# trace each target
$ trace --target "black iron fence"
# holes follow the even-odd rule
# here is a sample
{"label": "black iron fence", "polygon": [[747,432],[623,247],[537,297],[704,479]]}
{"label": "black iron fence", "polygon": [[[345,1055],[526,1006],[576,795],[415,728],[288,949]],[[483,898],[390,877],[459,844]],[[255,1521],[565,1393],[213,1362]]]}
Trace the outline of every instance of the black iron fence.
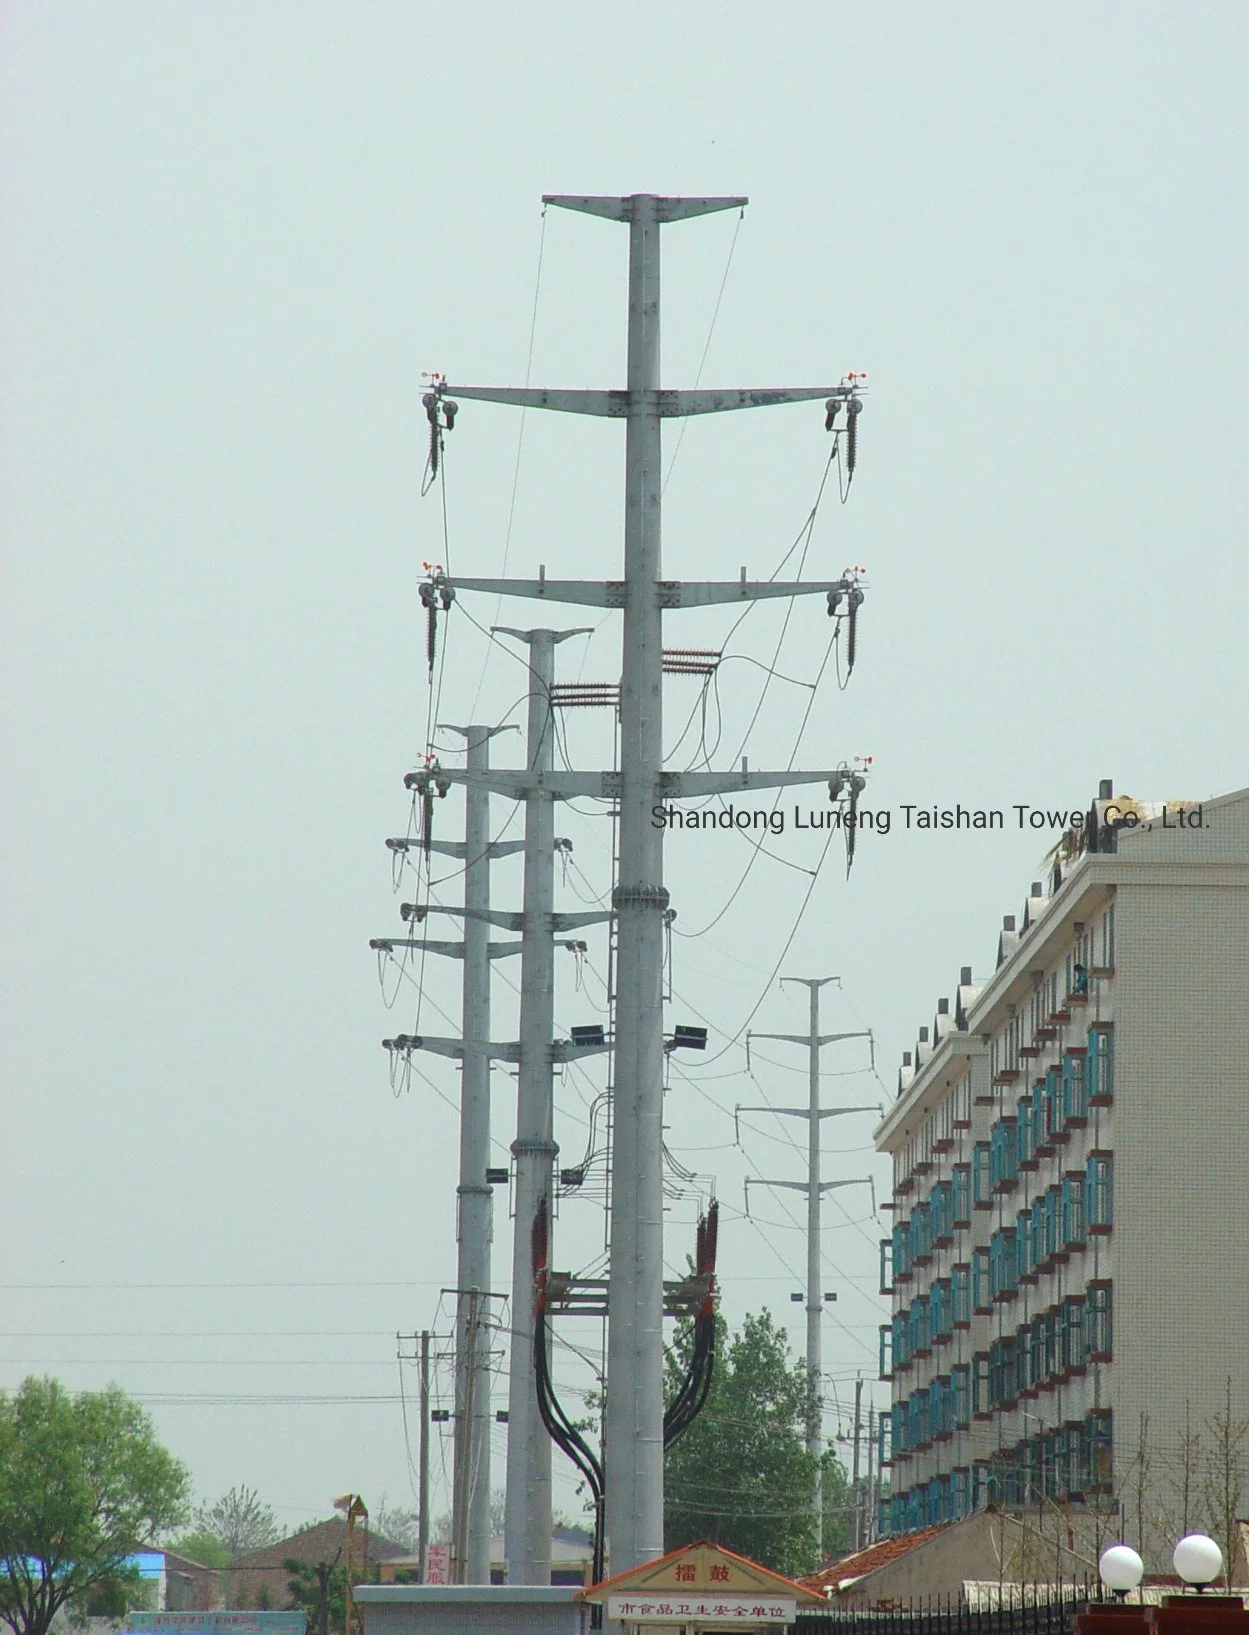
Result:
{"label": "black iron fence", "polygon": [[799,1612],[794,1635],[890,1635],[1073,1635],[1076,1617],[1092,1602],[1101,1601],[1104,1593],[1098,1584],[1028,1586],[1004,1586],[1000,1604],[976,1607],[957,1596],[927,1598],[897,1609],[860,1611],[837,1607]]}

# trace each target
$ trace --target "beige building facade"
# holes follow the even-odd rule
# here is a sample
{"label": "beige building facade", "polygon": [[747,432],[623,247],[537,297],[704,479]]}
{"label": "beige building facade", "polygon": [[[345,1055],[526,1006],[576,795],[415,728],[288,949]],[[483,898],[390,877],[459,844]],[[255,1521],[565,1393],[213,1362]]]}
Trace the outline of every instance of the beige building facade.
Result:
{"label": "beige building facade", "polygon": [[1249,789],[1203,803],[1147,804],[1120,798],[1105,783],[1083,822],[1068,830],[1019,917],[1004,918],[993,975],[977,984],[965,966],[952,1005],[944,1000],[900,1072],[897,1098],[875,1135],[893,1160],[893,1233],[881,1246],[881,1291],[893,1295],[892,1320],[881,1329],[881,1377],[891,1382],[891,1411],[882,1417],[880,1460],[890,1482],[878,1521],[883,1534],[910,1532],[993,1506],[1072,1505],[1108,1516],[1107,1531],[1126,1536],[1132,1506],[1163,1531],[1188,1478],[1191,1523],[1214,1527],[1218,1518],[1194,1514],[1212,1469],[1214,1421],[1225,1415],[1229,1376],[1233,1422],[1249,1417],[1249,1149]]}

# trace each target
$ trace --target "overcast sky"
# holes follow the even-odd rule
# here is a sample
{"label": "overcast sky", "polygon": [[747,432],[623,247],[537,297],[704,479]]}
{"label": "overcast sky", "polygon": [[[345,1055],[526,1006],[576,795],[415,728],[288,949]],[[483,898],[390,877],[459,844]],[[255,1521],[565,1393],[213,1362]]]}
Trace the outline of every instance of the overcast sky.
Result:
{"label": "overcast sky", "polygon": [[[1240,5],[602,5],[7,4],[0,38],[6,742],[5,999],[0,1387],[45,1370],[82,1389],[114,1379],[146,1400],[204,1496],[247,1481],[294,1527],[346,1489],[414,1504],[394,1335],[447,1327],[453,1270],[457,1073],[435,1058],[396,1096],[379,1040],[416,1022],[412,983],[380,985],[367,939],[399,930],[385,840],[408,826],[403,777],[424,750],[431,706],[416,588],[424,559],[476,574],[620,574],[623,434],[619,424],[531,414],[516,411],[466,402],[448,444],[444,486],[422,499],[424,370],[467,383],[522,384],[536,385],[624,385],[625,229],[540,207],[546,191],[749,193],[750,208],[664,229],[664,384],[733,385],[825,384],[867,370],[859,469],[846,506],[826,488],[803,572],[868,568],[858,667],[844,694],[826,670],[795,764],[875,756],[867,804],[893,812],[889,836],[865,834],[848,883],[840,848],[787,827],[732,894],[753,854],[740,835],[676,835],[667,846],[676,925],[670,1022],[707,1020],[712,1047],[681,1062],[668,1099],[670,1148],[724,1200],[720,1271],[729,1320],[767,1304],[801,1345],[799,1197],[742,1189],[745,1176],[800,1178],[802,1125],[752,1114],[734,1147],[734,1105],[793,1102],[805,1089],[801,1051],[759,1045],[747,1076],[742,1031],[803,1027],[803,1000],[774,976],[839,974],[824,1007],[830,1028],[874,1030],[878,1078],[857,1041],[826,1052],[828,1102],[877,1104],[962,963],[990,970],[1001,913],[1017,911],[1055,834],[1018,829],[1012,807],[1083,808],[1103,776],[1142,798],[1206,797],[1247,783],[1245,457],[1249,13]],[[829,449],[820,404],[691,422],[665,496],[667,576],[767,578],[814,506]],[[786,765],[830,636],[821,600],[758,608],[737,631],[704,727],[697,681],[674,677],[666,693],[672,763]],[[855,1372],[875,1376],[877,1221],[865,1186],[831,1194],[825,1243],[830,1434],[843,1429]],[[524,672],[473,624],[538,622],[527,604],[465,596],[446,629],[438,720],[523,721]],[[609,828],[590,806],[556,820],[576,850],[559,907],[609,890]],[[826,1124],[826,1176],[887,1178],[865,1114]],[[604,937],[593,932],[583,982],[561,952],[559,1024],[602,1020]],[[585,1151],[599,1066],[557,1087],[557,1136],[570,1163]],[[903,804],[1004,809],[996,835],[906,832]],[[560,648],[565,677],[618,678],[619,623]],[[555,1261],[584,1270],[603,1240],[593,1200],[564,1206]],[[429,962],[421,1026],[454,1032],[459,971]],[[670,616],[667,644],[723,646],[736,613]],[[609,764],[606,722],[570,719],[567,750],[580,767]],[[505,1162],[515,1103],[506,1073],[495,1075],[496,1162]],[[695,1197],[673,1201],[669,1261],[692,1250]],[[495,1036],[515,1035],[513,968],[495,983]],[[494,1286],[507,1288],[510,1225],[498,1200]],[[495,903],[520,906],[516,861],[496,868]],[[448,837],[462,821],[454,795],[437,815]],[[561,1350],[568,1392],[589,1375]],[[450,1439],[434,1458],[441,1506]]]}

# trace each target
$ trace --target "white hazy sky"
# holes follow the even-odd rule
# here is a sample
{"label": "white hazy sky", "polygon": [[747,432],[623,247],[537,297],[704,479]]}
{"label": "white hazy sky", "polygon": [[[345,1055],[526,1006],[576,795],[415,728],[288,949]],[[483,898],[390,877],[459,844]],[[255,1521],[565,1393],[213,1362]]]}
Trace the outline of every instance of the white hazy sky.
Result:
{"label": "white hazy sky", "polygon": [[[871,803],[895,812],[889,837],[864,836],[851,881],[832,851],[780,970],[842,976],[825,1009],[830,1027],[875,1029],[883,1086],[963,964],[990,969],[1001,912],[1017,910],[1050,839],[1032,832],[930,837],[901,828],[901,804],[1083,807],[1103,776],[1144,797],[1205,797],[1247,782],[1245,458],[1249,11],[1239,4],[919,5],[79,4],[9,0],[0,37],[6,733],[0,1387],[37,1368],[86,1388],[114,1379],[146,1400],[204,1496],[253,1483],[291,1525],[322,1514],[343,1488],[412,1503],[394,1334],[446,1325],[454,1264],[455,1070],[439,1059],[395,1097],[378,1040],[416,1020],[411,986],[386,1010],[366,940],[399,927],[383,838],[406,829],[403,776],[424,748],[429,697],[415,587],[427,557],[479,575],[502,572],[519,426],[513,410],[466,403],[449,446],[445,489],[422,500],[422,369],[477,383],[524,381],[540,243],[534,383],[622,385],[626,234],[616,225],[539,208],[542,191],[749,193],[750,209],[665,230],[665,383],[692,384],[732,249],[703,384],[821,384],[869,371],[859,471],[848,506],[826,492],[804,571],[870,570],[858,670],[844,695],[826,674],[798,754],[805,766],[875,755]],[[678,931],[675,947],[673,1020],[711,1025],[706,1061],[685,1057],[669,1097],[670,1147],[722,1195],[721,1274],[729,1318],[768,1304],[800,1344],[798,1197],[751,1192],[758,1224],[741,1218],[745,1175],[797,1178],[802,1126],[761,1115],[735,1148],[732,1107],[802,1095],[801,1053],[761,1046],[748,1078],[740,1031],[802,1026],[802,1000],[771,983],[821,847],[788,832],[717,919],[751,854],[741,837],[677,836],[667,849]],[[689,578],[771,574],[812,506],[828,447],[819,404],[691,423],[666,495],[666,571]],[[617,424],[527,416],[507,569],[617,576],[621,557],[622,430]],[[875,1375],[877,1237],[866,1189],[845,1189],[827,1207],[829,1433],[843,1428],[854,1374]],[[524,692],[523,672],[477,632],[495,604],[468,597],[449,623],[439,718],[502,720]],[[786,764],[809,693],[774,681],[748,734],[765,671],[726,664],[716,763]],[[816,598],[751,614],[728,651],[810,680],[824,655],[829,625]],[[560,813],[578,865],[559,905],[608,889],[606,825],[590,811]],[[828,1176],[887,1176],[870,1154],[870,1115],[826,1125]],[[558,1088],[557,1134],[570,1161],[583,1152],[599,1068]],[[874,1102],[886,1093],[849,1044],[827,1054],[829,1101]],[[601,1245],[601,1214],[585,1200],[564,1208],[557,1262],[584,1268]],[[604,941],[594,935],[583,988],[561,969],[560,1024],[599,1017]],[[618,676],[618,624],[561,650],[565,676]],[[669,644],[723,643],[727,615],[672,616]],[[457,972],[430,968],[423,1027],[458,1011]],[[603,722],[572,720],[568,747],[580,766],[603,764]],[[697,701],[696,682],[669,684],[670,744]],[[673,1204],[670,1260],[692,1247],[693,1200]],[[502,1159],[514,1108],[500,1071],[493,1115]],[[499,973],[495,1034],[512,1036],[515,998]],[[519,865],[495,873],[495,902],[519,905]],[[509,1227],[499,1203],[495,1286],[507,1287]],[[588,1376],[562,1351],[570,1392]]]}

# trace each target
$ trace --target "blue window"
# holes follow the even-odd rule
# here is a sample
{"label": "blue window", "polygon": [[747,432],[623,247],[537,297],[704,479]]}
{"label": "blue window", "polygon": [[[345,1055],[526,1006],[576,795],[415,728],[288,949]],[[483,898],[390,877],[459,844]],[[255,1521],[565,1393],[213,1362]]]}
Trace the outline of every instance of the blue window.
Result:
{"label": "blue window", "polygon": [[1045,1092],[1043,1080],[1038,1080],[1033,1086],[1030,1098],[1030,1138],[1033,1155],[1044,1145],[1046,1132],[1045,1123]]}
{"label": "blue window", "polygon": [[913,1264],[917,1264],[931,1257],[932,1243],[931,1219],[929,1206],[926,1202],[916,1205],[910,1221],[911,1259]]}
{"label": "blue window", "polygon": [[1031,1246],[1031,1211],[1026,1209],[1019,1212],[1016,1217],[1015,1236],[1016,1264],[1016,1281],[1024,1281],[1032,1272]]}
{"label": "blue window", "polygon": [[989,1250],[982,1247],[973,1251],[972,1268],[972,1295],[974,1309],[978,1312],[986,1312],[991,1309],[992,1301],[990,1278],[990,1259]]}
{"label": "blue window", "polygon": [[1085,1218],[1088,1229],[1092,1231],[1105,1231],[1110,1229],[1113,1223],[1113,1155],[1096,1153],[1088,1157],[1085,1176]]}
{"label": "blue window", "polygon": [[909,1364],[911,1357],[909,1341],[909,1321],[907,1313],[899,1313],[893,1317],[891,1327],[891,1367],[896,1370]]}
{"label": "blue window", "polygon": [[1000,1407],[1005,1398],[1003,1372],[1003,1349],[1001,1340],[996,1340],[990,1344],[988,1356],[988,1403],[991,1408]]}
{"label": "blue window", "polygon": [[953,1222],[954,1228],[965,1227],[970,1224],[971,1208],[971,1165],[962,1164],[955,1167],[952,1173],[952,1200]]}
{"label": "blue window", "polygon": [[1045,1318],[1043,1314],[1034,1318],[1029,1326],[1030,1334],[1029,1357],[1029,1388],[1035,1389],[1042,1385],[1047,1377],[1045,1351]]}
{"label": "blue window", "polygon": [[990,1394],[989,1353],[981,1352],[974,1355],[972,1365],[971,1383],[973,1416],[985,1414],[990,1410]]}
{"label": "blue window", "polygon": [[879,1244],[880,1266],[880,1294],[885,1295],[893,1293],[893,1262],[894,1242],[892,1238],[881,1239]]}
{"label": "blue window", "polygon": [[1059,1244],[1060,1208],[1060,1188],[1054,1185],[1045,1193],[1043,1201],[1044,1241],[1045,1259],[1053,1256],[1058,1250]]}
{"label": "blue window", "polygon": [[909,1222],[901,1221],[894,1226],[892,1237],[891,1277],[899,1279],[910,1274],[911,1268]]}
{"label": "blue window", "polygon": [[956,1520],[970,1513],[972,1507],[971,1496],[971,1472],[966,1468],[956,1468],[952,1474],[953,1513]]}
{"label": "blue window", "polygon": [[989,1207],[992,1199],[992,1191],[990,1157],[990,1145],[985,1142],[977,1142],[973,1149],[972,1176],[972,1199],[974,1207]]}
{"label": "blue window", "polygon": [[967,1265],[959,1265],[952,1269],[951,1286],[952,1324],[956,1326],[969,1326],[972,1314],[971,1291],[971,1268]]}
{"label": "blue window", "polygon": [[893,1330],[891,1324],[881,1324],[879,1328],[879,1379],[888,1380],[892,1378],[892,1342]]}
{"label": "blue window", "polygon": [[951,1279],[941,1279],[934,1281],[931,1289],[929,1303],[931,1337],[934,1343],[950,1337],[952,1333],[952,1316]]}
{"label": "blue window", "polygon": [[907,1403],[907,1429],[908,1447],[919,1448],[928,1443],[928,1398],[925,1389],[913,1393]]}
{"label": "blue window", "polygon": [[1005,1298],[1016,1291],[1016,1266],[1015,1233],[1014,1228],[1004,1228],[993,1234],[989,1244],[990,1294],[993,1299]]}
{"label": "blue window", "polygon": [[1091,1358],[1100,1361],[1108,1360],[1113,1352],[1112,1285],[1108,1282],[1089,1284],[1086,1296],[1086,1345]]}
{"label": "blue window", "polygon": [[1032,1204],[1030,1224],[1030,1257],[1035,1268],[1046,1260],[1045,1241],[1045,1207],[1043,1197],[1037,1197]]}
{"label": "blue window", "polygon": [[1084,1201],[1084,1175],[1079,1173],[1068,1173],[1063,1176],[1061,1195],[1061,1239],[1064,1247],[1070,1249],[1082,1246],[1085,1240]]}
{"label": "blue window", "polygon": [[951,1180],[943,1180],[934,1187],[931,1200],[932,1218],[932,1231],[934,1244],[939,1242],[947,1244],[952,1237],[954,1225],[953,1204],[953,1189]]}
{"label": "blue window", "polygon": [[882,1469],[890,1465],[892,1453],[892,1415],[882,1413],[877,1423],[877,1445],[878,1467]]}
{"label": "blue window", "polygon": [[905,1453],[909,1447],[906,1435],[907,1421],[906,1403],[898,1402],[893,1405],[890,1412],[890,1437],[892,1449],[896,1453]]}
{"label": "blue window", "polygon": [[1084,1344],[1084,1295],[1069,1295],[1063,1302],[1063,1368],[1083,1368],[1087,1359]]}
{"label": "blue window", "polygon": [[1016,1148],[1015,1119],[1011,1117],[999,1120],[990,1131],[990,1182],[992,1189],[1005,1188],[1014,1181],[1018,1173]]}
{"label": "blue window", "polygon": [[1055,1135],[1061,1130],[1063,1123],[1061,1100],[1061,1083],[1059,1073],[1052,1068],[1046,1075],[1043,1089],[1045,1138],[1047,1143],[1051,1143]]}
{"label": "blue window", "polygon": [[1090,1464],[1091,1485],[1102,1491],[1109,1492],[1112,1478],[1113,1430],[1113,1418],[1111,1409],[1093,1410],[1086,1419],[1089,1430]]}
{"label": "blue window", "polygon": [[1063,1058],[1062,1069],[1062,1095],[1064,1119],[1082,1121],[1087,1118],[1087,1100],[1085,1088],[1085,1057],[1081,1054],[1066,1053]]}
{"label": "blue window", "polygon": [[961,1429],[969,1426],[971,1421],[971,1373],[969,1365],[962,1364],[953,1368],[951,1376],[951,1386],[953,1402],[953,1414],[955,1427]]}
{"label": "blue window", "polygon": [[914,1301],[910,1309],[910,1355],[927,1354],[930,1348],[929,1304],[926,1297],[921,1296]]}
{"label": "blue window", "polygon": [[1014,1123],[1016,1141],[1015,1166],[1016,1171],[1031,1163],[1033,1156],[1033,1150],[1030,1111],[1030,1098],[1026,1095],[1017,1103],[1017,1112]]}
{"label": "blue window", "polygon": [[1107,1105],[1113,1101],[1114,1087],[1114,1066],[1113,1029],[1106,1024],[1089,1030],[1087,1040],[1086,1073],[1088,1097],[1093,1105]]}

